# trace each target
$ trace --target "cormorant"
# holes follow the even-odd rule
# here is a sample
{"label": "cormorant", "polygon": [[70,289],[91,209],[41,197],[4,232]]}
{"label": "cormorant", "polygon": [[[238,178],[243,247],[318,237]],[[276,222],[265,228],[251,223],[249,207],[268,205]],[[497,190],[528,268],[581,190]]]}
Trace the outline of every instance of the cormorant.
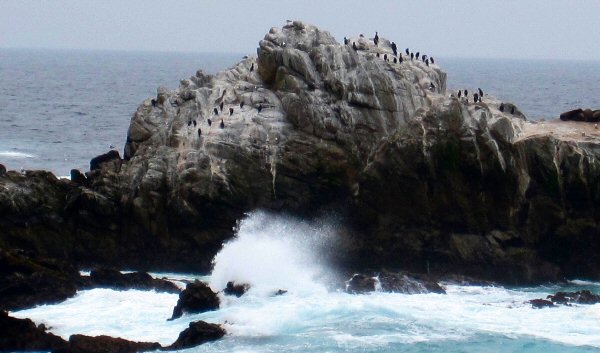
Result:
{"label": "cormorant", "polygon": [[384,59],[387,63],[388,59],[387,54],[384,54]]}
{"label": "cormorant", "polygon": [[502,102],[499,107],[499,111],[502,112],[504,112],[504,105]]}
{"label": "cormorant", "polygon": [[229,108],[229,115],[231,116],[233,113],[234,109],[233,108]]}
{"label": "cormorant", "polygon": [[406,48],[405,51],[406,55],[409,55],[409,48]]}
{"label": "cormorant", "polygon": [[435,86],[431,81],[430,83],[430,87],[429,87],[431,91],[435,90]]}
{"label": "cormorant", "polygon": [[479,97],[478,93],[475,93],[473,94],[474,98],[474,102],[477,103],[479,99]]}
{"label": "cormorant", "polygon": [[415,55],[415,56],[418,61],[420,54],[420,52],[417,52]]}
{"label": "cormorant", "polygon": [[403,61],[402,55],[400,55],[399,58],[399,63],[402,63]]}
{"label": "cormorant", "polygon": [[434,57],[430,57],[430,60],[432,64],[435,64],[435,62],[433,58]]}
{"label": "cormorant", "polygon": [[212,122],[212,121],[209,117],[207,120],[209,126],[211,126]]}
{"label": "cormorant", "polygon": [[244,101],[241,101],[240,104],[240,109],[243,108],[244,104],[245,104]]}
{"label": "cormorant", "polygon": [[259,113],[261,112],[263,108],[262,104],[259,104],[258,108],[257,109]]}
{"label": "cormorant", "polygon": [[152,106],[155,107],[156,107],[156,103],[157,103],[156,99],[152,99],[151,102]]}
{"label": "cormorant", "polygon": [[215,115],[218,115],[218,109],[217,108],[213,108],[215,109],[213,110]]}
{"label": "cormorant", "polygon": [[223,111],[224,104],[222,101],[219,106],[220,107],[220,111]]}
{"label": "cormorant", "polygon": [[202,129],[198,128],[198,136],[201,136],[201,130]]}
{"label": "cormorant", "polygon": [[254,64],[253,62],[250,68],[250,72],[252,72],[254,69]]}
{"label": "cormorant", "polygon": [[393,43],[392,41],[391,46],[394,56],[397,56],[397,46],[394,41]]}
{"label": "cormorant", "polygon": [[458,98],[460,98],[462,94],[462,92],[460,89],[458,92]]}
{"label": "cormorant", "polygon": [[355,51],[357,51],[357,47],[355,42],[353,42],[352,46]]}
{"label": "cormorant", "polygon": [[483,97],[483,92],[480,87],[479,89],[478,87],[479,96],[482,97]]}
{"label": "cormorant", "polygon": [[429,59],[426,59],[425,62],[428,67],[429,65]]}
{"label": "cormorant", "polygon": [[186,125],[191,126],[192,122],[191,120],[188,120],[188,124]]}
{"label": "cormorant", "polygon": [[219,126],[222,130],[224,127],[225,127],[223,119],[221,119],[221,122]]}
{"label": "cormorant", "polygon": [[414,59],[414,53],[410,53],[411,61]]}
{"label": "cormorant", "polygon": [[514,115],[515,113],[515,107],[513,106],[512,105],[510,113]]}
{"label": "cormorant", "polygon": [[465,88],[464,92],[464,96],[467,97],[468,97],[468,92]]}
{"label": "cormorant", "polygon": [[379,37],[377,31],[374,38],[374,43],[377,47],[379,41]]}
{"label": "cormorant", "polygon": [[397,59],[395,56],[393,59],[394,64],[395,63],[397,63]]}
{"label": "cormorant", "polygon": [[194,126],[195,128],[197,125],[197,121],[195,120],[192,121]]}
{"label": "cormorant", "polygon": [[344,45],[348,45],[349,41],[345,36],[344,39]]}
{"label": "cormorant", "polygon": [[376,55],[379,59],[380,55],[379,52],[378,54],[377,52]]}

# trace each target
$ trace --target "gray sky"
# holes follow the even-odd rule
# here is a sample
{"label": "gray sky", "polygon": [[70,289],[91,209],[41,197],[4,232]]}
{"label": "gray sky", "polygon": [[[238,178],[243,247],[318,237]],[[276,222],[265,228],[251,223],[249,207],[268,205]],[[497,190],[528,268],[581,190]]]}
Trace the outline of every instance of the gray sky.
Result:
{"label": "gray sky", "polygon": [[287,19],[300,19],[330,31],[340,42],[343,37],[363,33],[371,37],[377,29],[381,36],[395,41],[402,48],[409,47],[438,57],[469,57],[542,58],[600,60],[600,22],[600,0],[441,0],[371,1],[257,0],[196,0],[159,1],[153,0],[36,0],[0,0],[0,48],[46,48],[99,49],[255,53],[258,42],[272,26],[282,27]]}

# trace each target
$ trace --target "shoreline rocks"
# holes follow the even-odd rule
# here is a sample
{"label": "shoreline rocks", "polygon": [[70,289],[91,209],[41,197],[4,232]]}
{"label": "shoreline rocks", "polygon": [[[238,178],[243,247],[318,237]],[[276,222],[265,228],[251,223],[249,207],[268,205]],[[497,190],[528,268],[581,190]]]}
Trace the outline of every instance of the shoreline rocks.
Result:
{"label": "shoreline rocks", "polygon": [[225,330],[218,325],[207,323],[203,321],[190,322],[188,328],[181,332],[175,342],[169,346],[164,348],[163,350],[179,350],[189,348],[211,341],[217,340],[221,338],[226,334]]}
{"label": "shoreline rocks", "polygon": [[88,282],[83,288],[108,288],[116,290],[126,290],[130,289],[147,290],[153,290],[160,292],[174,293],[179,294],[182,290],[172,282],[162,279],[155,279],[147,273],[143,272],[122,273],[117,270],[104,268],[92,270],[88,278],[84,277],[82,278]]}

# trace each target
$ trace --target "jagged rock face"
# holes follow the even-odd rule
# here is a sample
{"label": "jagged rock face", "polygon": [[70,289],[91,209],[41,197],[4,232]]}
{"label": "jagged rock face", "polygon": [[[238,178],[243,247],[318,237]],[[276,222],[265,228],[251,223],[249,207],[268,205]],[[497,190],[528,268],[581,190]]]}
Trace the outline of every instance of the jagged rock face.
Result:
{"label": "jagged rock face", "polygon": [[[208,271],[211,259],[244,213],[259,207],[311,216],[331,207],[348,217],[339,260],[344,265],[362,268],[398,267],[419,272],[454,273],[514,282],[553,279],[566,275],[598,277],[598,209],[600,198],[598,150],[600,136],[575,134],[564,130],[576,122],[529,123],[513,104],[486,96],[476,104],[446,94],[446,74],[437,66],[407,59],[402,63],[385,62],[382,54],[393,55],[388,41],[382,37],[377,47],[362,37],[348,39],[358,47],[340,44],[327,32],[297,21],[280,28],[273,28],[259,44],[258,55],[214,76],[199,71],[173,91],[159,87],[156,98],[146,100],[132,116],[123,161],[114,158],[88,173],[85,183],[60,182],[39,175],[27,178],[10,172],[0,178],[0,186],[8,190],[0,195],[0,210],[6,210],[10,221],[0,220],[6,244],[23,243],[43,252],[65,253],[81,262],[89,261],[141,267],[176,267]],[[35,183],[51,186],[46,209],[34,208],[39,188]],[[58,249],[58,239],[40,236],[47,227],[59,240],[70,239],[66,248]],[[26,230],[25,222],[34,214],[39,223],[36,231]]]}

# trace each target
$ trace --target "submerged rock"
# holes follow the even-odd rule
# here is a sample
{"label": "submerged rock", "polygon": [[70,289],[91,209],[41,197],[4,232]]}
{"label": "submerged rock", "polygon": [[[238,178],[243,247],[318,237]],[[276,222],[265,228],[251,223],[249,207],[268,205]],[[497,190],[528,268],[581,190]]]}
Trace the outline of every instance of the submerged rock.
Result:
{"label": "submerged rock", "polygon": [[379,274],[378,278],[381,286],[381,291],[388,292],[410,294],[418,294],[431,293],[446,294],[446,291],[435,281],[425,276],[420,276],[412,274],[402,273],[395,273],[386,271]]}
{"label": "submerged rock", "polygon": [[179,298],[173,312],[172,316],[169,320],[180,318],[185,313],[199,313],[207,311],[215,310],[219,308],[220,301],[216,293],[213,292],[207,284],[196,280],[195,282],[187,284],[186,288],[180,293]]}
{"label": "submerged rock", "polygon": [[230,282],[227,282],[226,287],[223,291],[224,294],[229,295],[234,295],[239,298],[240,297],[247,292],[251,285],[247,284],[238,284],[232,281],[228,281]]}
{"label": "submerged rock", "polygon": [[176,293],[180,293],[181,289],[171,282],[166,280],[153,278],[152,276],[145,272],[140,272],[122,273],[118,270],[102,268],[90,271],[89,282],[86,287],[95,288],[99,287],[120,290],[136,289],[141,290],[153,290],[161,292]]}
{"label": "submerged rock", "polygon": [[555,307],[554,303],[551,301],[543,299],[534,299],[528,301],[532,306],[534,308],[539,309],[549,307]]}
{"label": "submerged rock", "polygon": [[27,351],[53,351],[64,347],[68,344],[63,339],[50,333],[48,333],[43,325],[37,326],[29,319],[19,319],[11,317],[4,311],[0,311],[0,351],[4,352]]}
{"label": "submerged rock", "polygon": [[165,348],[164,350],[177,350],[189,348],[211,341],[213,341],[221,338],[226,334],[225,330],[218,325],[207,323],[203,321],[197,321],[189,323],[189,327],[180,333],[176,341],[171,345]]}
{"label": "submerged rock", "polygon": [[70,336],[68,344],[66,347],[53,351],[53,353],[132,353],[150,351],[156,351],[162,347],[159,343],[151,342],[135,342],[103,335],[94,337],[77,334]]}
{"label": "submerged rock", "polygon": [[549,295],[546,299],[550,299],[553,303],[566,305],[575,304],[586,304],[588,305],[600,303],[600,295],[594,294],[588,290],[580,290],[582,291],[570,292],[558,292],[554,295]]}

